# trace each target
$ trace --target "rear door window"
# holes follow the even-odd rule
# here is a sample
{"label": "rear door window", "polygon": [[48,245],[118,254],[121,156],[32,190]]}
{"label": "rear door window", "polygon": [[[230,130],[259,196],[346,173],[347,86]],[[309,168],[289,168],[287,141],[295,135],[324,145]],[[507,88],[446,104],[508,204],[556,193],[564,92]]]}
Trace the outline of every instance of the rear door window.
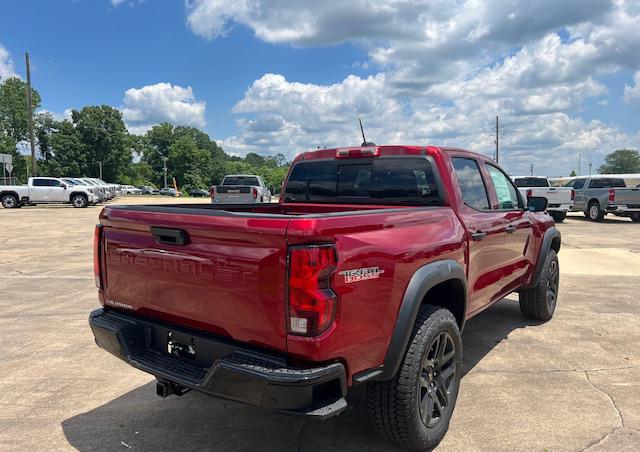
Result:
{"label": "rear door window", "polygon": [[477,161],[467,158],[452,157],[454,168],[464,203],[468,206],[478,210],[487,210],[490,208],[488,195]]}

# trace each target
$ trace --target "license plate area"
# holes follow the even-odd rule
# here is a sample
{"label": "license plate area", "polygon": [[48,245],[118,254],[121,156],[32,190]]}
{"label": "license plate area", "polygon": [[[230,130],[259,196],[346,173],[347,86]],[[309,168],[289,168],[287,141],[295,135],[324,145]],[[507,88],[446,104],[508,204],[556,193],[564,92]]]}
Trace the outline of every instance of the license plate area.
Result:
{"label": "license plate area", "polygon": [[166,348],[166,352],[171,355],[184,359],[195,361],[197,357],[197,345],[195,337],[176,331],[167,331]]}

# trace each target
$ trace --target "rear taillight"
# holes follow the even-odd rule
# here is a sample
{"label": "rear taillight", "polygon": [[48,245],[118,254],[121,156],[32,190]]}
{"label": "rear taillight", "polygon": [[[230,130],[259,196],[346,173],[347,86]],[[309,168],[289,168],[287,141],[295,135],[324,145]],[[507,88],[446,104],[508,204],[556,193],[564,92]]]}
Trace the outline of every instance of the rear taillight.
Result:
{"label": "rear taillight", "polygon": [[253,199],[257,199],[258,192],[256,188],[252,188],[252,195]]}
{"label": "rear taillight", "polygon": [[533,191],[532,189],[528,189],[526,192],[526,195],[527,199],[533,197]]}
{"label": "rear taillight", "polygon": [[615,201],[615,190],[611,189],[609,190],[608,199],[610,203],[611,203]]}
{"label": "rear taillight", "polygon": [[100,223],[95,226],[94,237],[94,255],[93,260],[95,283],[99,289],[103,289],[101,274],[101,252],[102,248],[101,246],[103,231],[103,227]]}
{"label": "rear taillight", "polygon": [[336,266],[337,261],[335,249],[332,245],[319,246],[291,247],[289,257],[289,286],[288,309],[288,333],[305,336],[314,336],[321,333],[331,326],[335,318],[337,299],[335,294],[330,287],[330,277]]}
{"label": "rear taillight", "polygon": [[575,191],[573,188],[571,191],[571,200],[573,201],[575,198]]}

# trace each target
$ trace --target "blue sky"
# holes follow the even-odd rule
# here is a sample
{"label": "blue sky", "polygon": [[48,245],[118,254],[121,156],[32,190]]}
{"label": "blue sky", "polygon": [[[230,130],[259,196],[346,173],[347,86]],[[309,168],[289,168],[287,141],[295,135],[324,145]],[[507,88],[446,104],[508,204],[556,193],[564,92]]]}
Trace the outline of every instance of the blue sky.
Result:
{"label": "blue sky", "polygon": [[[494,148],[490,127],[497,113],[505,125],[503,162],[512,173],[524,172],[532,162],[541,173],[565,173],[575,168],[578,154],[598,167],[607,153],[618,147],[638,147],[640,139],[640,7],[635,1],[569,0],[563,2],[490,0],[479,7],[470,1],[399,2],[395,0],[356,0],[352,2],[292,0],[229,2],[215,0],[171,1],[58,0],[4,2],[1,9],[6,19],[0,32],[0,77],[15,73],[24,78],[24,51],[30,51],[33,83],[42,95],[42,107],[61,118],[71,108],[104,103],[121,109],[131,132],[142,133],[156,122],[164,121],[201,127],[232,153],[258,152],[264,154],[282,152],[289,156],[318,145],[335,146],[357,144],[357,118],[362,116],[370,138],[381,143],[436,144],[455,145],[490,154]],[[23,17],[32,19],[27,33]]]}

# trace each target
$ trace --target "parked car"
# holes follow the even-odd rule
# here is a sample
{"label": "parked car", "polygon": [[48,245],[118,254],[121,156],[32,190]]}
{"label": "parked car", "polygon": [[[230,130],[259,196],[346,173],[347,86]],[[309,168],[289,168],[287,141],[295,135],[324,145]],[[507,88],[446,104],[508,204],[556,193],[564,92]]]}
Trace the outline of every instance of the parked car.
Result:
{"label": "parked car", "polygon": [[86,182],[76,178],[64,177],[60,179],[66,183],[70,185],[77,186],[83,186],[87,188],[92,190],[94,194],[97,198],[97,203],[104,202],[107,198],[103,191],[94,186],[89,184]]}
{"label": "parked car", "polygon": [[123,193],[127,194],[128,195],[138,195],[142,194],[142,190],[131,185],[123,185],[121,189]]}
{"label": "parked car", "polygon": [[173,196],[175,197],[180,196],[180,192],[177,191],[173,188],[163,188],[159,190],[159,194],[165,196]]}
{"label": "parked car", "polygon": [[212,187],[210,192],[212,203],[262,203],[271,201],[271,192],[260,176],[254,175],[228,175],[223,178],[221,185]]}
{"label": "parked car", "polygon": [[525,198],[536,197],[545,197],[548,202],[547,210],[557,224],[564,221],[567,212],[573,209],[575,191],[569,187],[552,187],[546,177],[536,176],[520,176],[513,178],[515,184],[518,188],[520,192]]}
{"label": "parked car", "polygon": [[200,189],[194,189],[190,191],[189,194],[192,197],[206,197],[210,196],[210,192],[206,190]]}
{"label": "parked car", "polygon": [[14,185],[8,185],[0,186],[0,201],[3,207],[8,208],[18,208],[24,205],[29,205],[49,203],[69,203],[78,208],[82,208],[95,203],[99,200],[93,190],[87,186],[77,185],[71,185],[58,178],[42,177],[28,178],[28,184],[20,186]]}
{"label": "parked car", "polygon": [[91,178],[83,177],[78,179],[82,181],[86,184],[94,187],[94,190],[99,191],[103,195],[105,200],[109,200],[113,199],[114,195],[111,191],[107,189],[107,187],[102,184],[98,183],[95,179]]}
{"label": "parked car", "polygon": [[633,222],[640,222],[640,188],[626,188],[626,182],[621,178],[602,176],[593,176],[591,177],[580,177],[572,180],[565,185],[575,190],[574,211],[582,211],[587,218],[597,222],[602,221],[606,214],[610,213],[619,216],[629,216]]}
{"label": "parked car", "polygon": [[144,185],[139,187],[143,195],[157,195],[159,194],[159,190],[157,188],[150,186],[144,186]]}
{"label": "parked car", "polygon": [[546,198],[530,197],[527,205],[506,173],[485,156],[457,149],[404,146],[371,146],[306,152],[294,160],[278,204],[253,205],[106,206],[95,232],[94,270],[102,308],[92,312],[89,320],[97,346],[157,378],[157,394],[163,397],[193,390],[278,411],[319,419],[337,415],[347,408],[346,394],[359,384],[367,384],[368,405],[374,428],[403,447],[425,450],[435,447],[447,432],[463,372],[461,331],[465,321],[514,291],[520,291],[519,302],[523,316],[545,322],[553,316],[558,296],[560,235],[546,210]]}

